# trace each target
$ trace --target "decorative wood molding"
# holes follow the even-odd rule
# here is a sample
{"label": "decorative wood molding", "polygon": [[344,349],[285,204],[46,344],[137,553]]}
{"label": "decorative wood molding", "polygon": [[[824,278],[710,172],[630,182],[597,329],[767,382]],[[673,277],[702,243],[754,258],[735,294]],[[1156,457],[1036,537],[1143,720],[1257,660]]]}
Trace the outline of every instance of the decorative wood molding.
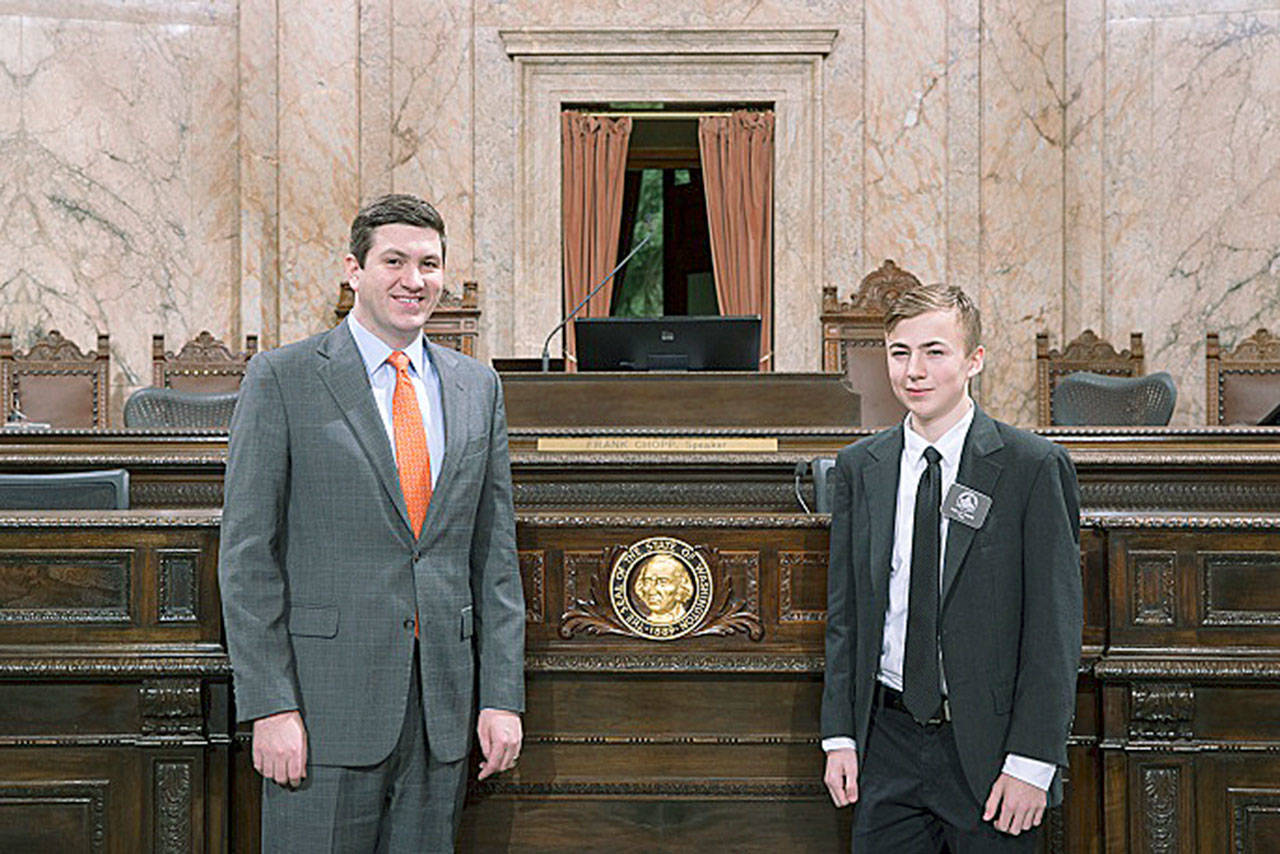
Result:
{"label": "decorative wood molding", "polygon": [[560,735],[525,733],[523,744],[556,744],[623,746],[642,745],[700,745],[733,746],[820,745],[820,736],[797,736],[782,734],[757,734],[751,735],[729,734],[709,734],[687,735],[673,733],[644,735],[615,735],[603,733]]}
{"label": "decorative wood molding", "polygon": [[163,548],[156,551],[159,566],[158,571],[157,622],[162,623],[199,623],[199,549],[173,549]]}
{"label": "decorative wood molding", "polygon": [[158,679],[143,682],[139,689],[139,705],[142,734],[153,737],[200,736],[203,732],[204,726],[201,682],[193,679]]}
{"label": "decorative wood molding", "polygon": [[[596,635],[607,634],[638,638],[643,637],[625,623],[615,611],[609,596],[609,573],[613,565],[626,550],[626,546],[616,545],[603,553],[565,552],[565,586],[566,608],[560,618],[559,635],[566,640],[580,634]],[[687,637],[714,635],[720,636],[743,633],[756,642],[763,638],[763,630],[758,611],[758,553],[727,552],[723,557],[718,549],[698,545],[696,549],[706,561],[714,576],[713,595],[710,610],[705,620],[690,632]],[[743,592],[736,595],[734,582],[735,568],[743,575]],[[584,574],[588,574],[586,592],[581,589]]]}
{"label": "decorative wood molding", "polygon": [[[764,632],[760,619],[758,593],[759,551],[722,551],[707,547],[706,553],[713,572],[716,576],[715,591],[708,619],[691,633],[689,637],[745,634],[753,641],[763,640]],[[735,577],[741,578],[740,595],[735,594]]]}
{"label": "decorative wood molding", "polygon": [[1191,737],[1195,708],[1195,692],[1191,685],[1186,683],[1143,683],[1130,685],[1130,710],[1129,733],[1132,738],[1186,739]]}
{"label": "decorative wood molding", "polygon": [[139,481],[134,479],[130,481],[130,506],[141,508],[155,507],[174,508],[221,507],[224,497],[222,479],[211,482],[197,482]]}
{"label": "decorative wood molding", "polygon": [[1176,854],[1180,853],[1179,836],[1180,769],[1175,766],[1143,766],[1140,771],[1141,796],[1144,804],[1142,815],[1143,839],[1143,850],[1152,854]]}
{"label": "decorative wood molding", "polygon": [[193,831],[191,817],[193,786],[191,761],[163,760],[153,764],[155,819],[154,841],[156,854],[186,854],[193,850]]}
{"label": "decorative wood molding", "polygon": [[1280,681],[1280,660],[1273,659],[1212,657],[1188,659],[1168,656],[1159,658],[1125,658],[1113,656],[1099,660],[1092,670],[1096,677],[1105,681],[1150,680],[1175,680],[1198,683],[1241,682],[1259,683]]}
{"label": "decorative wood molding", "polygon": [[532,653],[525,656],[526,671],[537,672],[650,673],[702,672],[707,673],[759,673],[822,674],[824,658],[820,655],[798,655],[755,653],[607,653],[593,652],[589,653]]}
{"label": "decorative wood molding", "polygon": [[1202,626],[1234,626],[1273,627],[1280,626],[1280,610],[1254,610],[1223,607],[1218,600],[1220,572],[1260,570],[1280,574],[1280,552],[1265,552],[1261,551],[1243,552],[1216,551],[1197,553],[1202,583]]}
{"label": "decorative wood molding", "polygon": [[1173,626],[1176,620],[1175,551],[1151,551],[1129,550],[1126,555],[1129,567],[1132,607],[1131,619],[1135,625],[1154,626]]}
{"label": "decorative wood molding", "polygon": [[718,482],[710,483],[632,480],[623,482],[577,482],[545,483],[515,482],[514,499],[517,506],[527,508],[548,507],[591,507],[602,508],[646,506],[696,509],[709,507],[732,508],[783,512],[795,506],[794,490],[790,484],[779,482]]}
{"label": "decorative wood molding", "polygon": [[210,509],[183,509],[165,510],[146,509],[142,510],[64,511],[0,511],[0,530],[14,528],[110,528],[119,529],[152,528],[170,529],[175,528],[217,528],[220,524],[221,511]]}
{"label": "decorative wood molding", "polygon": [[0,677],[8,679],[38,679],[61,678],[80,679],[157,677],[230,678],[232,670],[225,651],[202,655],[186,653],[158,656],[126,648],[111,654],[94,654],[72,648],[58,647],[44,656],[30,655],[7,655],[0,658]]}
{"label": "decorative wood molding", "polygon": [[[234,354],[225,343],[215,337],[207,330],[202,330],[195,338],[185,343],[176,354],[166,349],[164,334],[154,335],[152,341],[152,384],[157,387],[172,387],[174,378],[193,378],[197,383],[204,378],[236,377],[237,381],[244,375],[249,359],[258,352],[258,335],[246,335],[244,351]],[[226,383],[214,387],[225,390]]]}
{"label": "decorative wood molding", "polygon": [[525,606],[527,623],[535,624],[542,623],[545,617],[545,550],[522,550],[518,552],[519,569],[524,585]]}
{"label": "decorative wood molding", "polygon": [[579,513],[521,512],[516,514],[517,524],[537,528],[572,528],[583,527],[645,529],[720,529],[733,528],[756,529],[823,529],[829,527],[829,515],[811,515],[778,513],[742,514],[648,514]]}
{"label": "decorative wood molding", "polygon": [[[1271,362],[1280,361],[1280,336],[1271,333],[1265,328],[1259,328],[1256,332],[1238,342],[1233,351],[1219,351],[1219,358],[1224,362]],[[1218,335],[1214,334],[1215,340]]]}
{"label": "decorative wood molding", "polygon": [[820,570],[824,575],[827,569],[827,552],[799,551],[787,551],[779,551],[779,621],[783,623],[798,622],[825,623],[827,610],[803,610],[794,608],[793,597],[794,576],[801,573],[806,574]]}
{"label": "decorative wood molding", "polygon": [[[97,350],[93,352],[82,351],[75,343],[67,339],[57,330],[50,330],[46,335],[36,341],[26,353],[14,353],[13,358],[20,360],[78,363],[109,355],[109,336],[101,334],[97,335]],[[4,346],[0,344],[0,354],[4,353]],[[9,336],[0,336],[1,339]]]}
{"label": "decorative wood molding", "polygon": [[1271,823],[1280,823],[1280,790],[1273,788],[1247,788],[1227,787],[1227,799],[1232,818],[1232,843],[1231,850],[1236,854],[1247,854],[1261,850],[1256,844],[1254,825],[1259,818],[1267,817]]}
{"label": "decorative wood molding", "polygon": [[42,806],[53,808],[79,807],[84,810],[88,834],[87,845],[87,854],[103,854],[107,849],[107,822],[106,799],[112,781],[103,779],[89,779],[70,781],[38,781],[24,780],[18,781],[0,780],[0,809],[10,808],[21,805]]}
{"label": "decorative wood molding", "polygon": [[52,550],[30,549],[0,549],[0,569],[6,581],[0,597],[0,624],[94,624],[117,625],[130,624],[135,553],[133,549],[78,549]]}
{"label": "decorative wood molding", "polygon": [[1280,530],[1280,513],[1209,513],[1198,511],[1184,511],[1168,513],[1154,513],[1122,511],[1087,511],[1081,513],[1081,523],[1084,527],[1111,530],[1142,529],[1173,530],[1208,529],[1251,530]]}

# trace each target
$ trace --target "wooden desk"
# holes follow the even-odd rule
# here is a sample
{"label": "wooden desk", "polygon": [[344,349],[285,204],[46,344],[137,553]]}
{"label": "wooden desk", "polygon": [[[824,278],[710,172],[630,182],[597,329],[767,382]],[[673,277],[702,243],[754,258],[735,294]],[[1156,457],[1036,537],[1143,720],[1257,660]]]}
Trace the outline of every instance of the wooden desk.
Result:
{"label": "wooden desk", "polygon": [[[792,512],[792,465],[861,436],[859,430],[776,430],[781,450],[771,454],[544,454],[531,449],[537,431],[513,431],[520,560],[527,603],[528,743],[518,771],[473,789],[464,817],[463,850],[844,851],[849,813],[827,806],[817,745],[827,541],[827,518]],[[1052,430],[1078,463],[1084,496],[1081,566],[1085,585],[1085,629],[1066,807],[1050,813],[1044,848],[1051,851],[1269,851],[1280,827],[1280,570],[1280,430],[1206,428],[1197,430]],[[216,593],[217,511],[144,509],[119,513],[0,514],[0,850],[256,851],[258,785],[241,735],[234,732]],[[712,615],[731,630],[662,642],[587,629],[610,617],[597,580],[619,550],[659,534],[702,548],[731,592]],[[134,473],[135,496],[209,500],[219,489],[226,437],[74,432],[2,438],[0,464],[11,470],[57,470],[123,464]]]}

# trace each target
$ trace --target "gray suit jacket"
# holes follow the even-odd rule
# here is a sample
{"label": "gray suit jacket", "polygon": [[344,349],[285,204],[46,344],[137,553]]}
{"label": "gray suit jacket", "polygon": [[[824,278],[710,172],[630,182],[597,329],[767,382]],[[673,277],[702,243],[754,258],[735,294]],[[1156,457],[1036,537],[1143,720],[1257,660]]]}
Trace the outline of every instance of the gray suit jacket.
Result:
{"label": "gray suit jacket", "polygon": [[219,570],[227,644],[233,666],[237,717],[242,721],[299,708],[307,728],[310,761],[323,765],[367,765],[389,756],[400,732],[410,683],[415,611],[420,614],[421,675],[427,736],[432,756],[447,763],[467,753],[478,684],[478,706],[523,711],[524,604],[517,562],[505,415],[500,384],[493,371],[452,350],[428,345],[441,383],[446,441],[442,467],[420,537],[412,537],[394,458],[355,341],[345,324],[307,340],[256,355],[248,366],[232,424],[226,473]]}
{"label": "gray suit jacket", "polygon": [[[991,508],[979,531],[954,521],[949,524],[941,590],[940,629],[944,668],[956,742],[967,781],[979,802],[984,802],[1009,752],[1066,767],[1066,742],[1073,719],[1082,634],[1083,612],[1079,549],[1079,496],[1074,466],[1061,446],[996,421],[977,409],[962,454],[956,480],[993,498]],[[903,427],[899,425],[842,449],[834,467],[822,736],[853,736],[861,748],[866,742],[881,651],[891,563]],[[1060,773],[1048,794],[1051,806],[1061,800]]]}

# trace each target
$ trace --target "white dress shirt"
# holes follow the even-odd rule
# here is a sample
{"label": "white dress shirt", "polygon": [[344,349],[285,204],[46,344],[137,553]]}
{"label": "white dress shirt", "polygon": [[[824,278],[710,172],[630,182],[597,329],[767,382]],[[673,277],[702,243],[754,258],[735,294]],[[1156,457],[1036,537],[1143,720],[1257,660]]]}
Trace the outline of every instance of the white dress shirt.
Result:
{"label": "white dress shirt", "polygon": [[[909,414],[904,421],[904,440],[900,463],[895,515],[893,549],[878,680],[896,691],[903,690],[903,662],[905,657],[915,505],[919,481],[928,464],[923,452],[932,444],[913,429]],[[962,452],[975,412],[974,404],[969,399],[967,413],[932,445],[941,456],[941,492],[943,499],[956,480]],[[1003,772],[1047,791],[1057,767],[1052,764],[1011,753],[1006,756]],[[943,516],[941,522],[938,572],[940,590],[950,520]],[[857,747],[852,737],[839,736],[823,739],[823,751]],[[945,660],[941,663],[942,691],[946,695]]]}
{"label": "white dress shirt", "polygon": [[[420,332],[404,351],[410,362],[408,370],[423,420],[430,462],[432,488],[435,487],[443,461],[445,430],[440,380],[428,355],[423,336]],[[348,314],[346,320],[366,368],[375,402],[394,455],[395,449],[392,404],[396,380],[396,368],[386,361],[393,351],[387,344],[360,324],[353,312]]]}

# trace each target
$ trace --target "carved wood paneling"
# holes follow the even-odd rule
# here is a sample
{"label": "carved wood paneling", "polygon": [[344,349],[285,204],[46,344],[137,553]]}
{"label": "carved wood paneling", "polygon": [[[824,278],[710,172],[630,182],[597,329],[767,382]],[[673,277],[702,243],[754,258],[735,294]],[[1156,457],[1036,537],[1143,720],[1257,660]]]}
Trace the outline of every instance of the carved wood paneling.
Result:
{"label": "carved wood paneling", "polygon": [[140,508],[221,508],[223,501],[222,480],[207,482],[185,481],[142,481],[130,479],[130,506]]}
{"label": "carved wood paneling", "polygon": [[[609,574],[614,564],[629,547],[619,544],[604,552],[565,552],[565,609],[560,618],[559,635],[566,639],[581,634],[593,635],[608,634],[640,638],[644,637],[617,614],[609,597],[610,583]],[[758,592],[759,552],[727,551],[723,553],[707,546],[695,546],[709,566],[714,579],[712,599],[707,617],[688,633],[688,637],[742,633],[757,641],[763,637],[763,628],[760,622]]]}
{"label": "carved wood paneling", "polygon": [[1230,850],[1236,854],[1252,854],[1273,850],[1259,839],[1262,829],[1271,842],[1280,837],[1280,788],[1232,788],[1227,793],[1232,825],[1232,844]]}
{"label": "carved wood paneling", "polygon": [[1177,766],[1143,766],[1140,772],[1141,799],[1143,804],[1142,821],[1142,850],[1151,854],[1177,854],[1181,851],[1179,829],[1179,814],[1181,775]]}
{"label": "carved wood paneling", "polygon": [[159,564],[157,618],[159,623],[198,623],[199,603],[198,549],[159,549],[156,554]]}
{"label": "carved wood paneling", "polygon": [[6,549],[0,552],[0,623],[98,623],[117,624],[130,622],[130,589],[133,572],[134,551],[126,549],[65,549],[56,551],[31,549]]}
{"label": "carved wood paneling", "polygon": [[700,509],[710,507],[745,508],[774,511],[794,511],[797,507],[791,482],[650,482],[639,481],[612,483],[575,482],[571,483],[532,483],[518,481],[514,484],[514,496],[517,506],[530,508],[545,507],[654,507]]}
{"label": "carved wood paneling", "polygon": [[1280,552],[1255,552],[1203,551],[1196,554],[1201,568],[1203,603],[1203,624],[1211,626],[1246,626],[1269,627],[1280,626],[1280,567]]}
{"label": "carved wood paneling", "polygon": [[191,819],[193,788],[192,764],[188,761],[178,760],[155,761],[153,768],[154,802],[154,840],[156,854],[185,854],[193,850],[193,831]]}
{"label": "carved wood paneling", "polygon": [[[825,604],[827,560],[827,552],[805,551],[779,551],[779,621],[784,623],[793,622],[825,622],[826,614]],[[815,600],[811,599],[799,604],[801,579],[820,578],[821,595]]]}
{"label": "carved wood paneling", "polygon": [[1195,709],[1195,691],[1191,685],[1184,683],[1144,683],[1130,685],[1130,736],[1137,738],[1191,738]]}
{"label": "carved wood paneling", "polygon": [[1175,580],[1176,552],[1170,551],[1129,550],[1127,554],[1131,584],[1132,610],[1132,620],[1135,625],[1158,626],[1170,626],[1176,623],[1176,593]]}
{"label": "carved wood paneling", "polygon": [[98,854],[105,853],[108,833],[106,803],[109,780],[41,781],[25,781],[0,781],[0,849],[12,851],[76,851]]}
{"label": "carved wood paneling", "polygon": [[716,577],[715,592],[708,620],[690,636],[744,634],[754,641],[762,640],[764,633],[759,610],[759,551],[721,551],[709,548],[713,573]]}
{"label": "carved wood paneling", "polygon": [[545,550],[520,550],[518,554],[519,565],[523,586],[527,623],[542,623],[545,616]]}
{"label": "carved wood paneling", "polygon": [[201,682],[194,679],[158,679],[144,681],[139,689],[139,705],[142,733],[147,736],[163,737],[201,735],[204,725]]}

